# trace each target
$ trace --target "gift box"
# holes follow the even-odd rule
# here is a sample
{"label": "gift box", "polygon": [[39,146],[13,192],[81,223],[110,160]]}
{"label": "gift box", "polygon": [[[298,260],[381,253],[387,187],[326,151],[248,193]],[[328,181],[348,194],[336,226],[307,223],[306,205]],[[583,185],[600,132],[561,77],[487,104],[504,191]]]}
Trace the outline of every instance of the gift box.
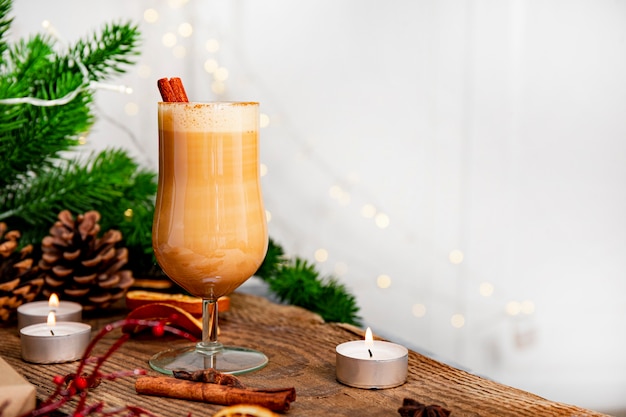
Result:
{"label": "gift box", "polygon": [[0,356],[0,408],[2,417],[16,417],[33,410],[36,405],[36,387],[28,382],[19,374]]}

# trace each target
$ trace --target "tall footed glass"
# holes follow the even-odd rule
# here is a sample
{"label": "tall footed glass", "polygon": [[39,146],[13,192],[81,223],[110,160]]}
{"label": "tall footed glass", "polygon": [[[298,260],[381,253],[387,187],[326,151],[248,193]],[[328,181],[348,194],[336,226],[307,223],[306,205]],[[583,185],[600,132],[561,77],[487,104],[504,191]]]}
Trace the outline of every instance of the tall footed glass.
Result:
{"label": "tall footed glass", "polygon": [[218,340],[218,298],[231,293],[254,274],[264,259],[268,244],[267,226],[260,185],[259,162],[259,118],[258,103],[246,102],[184,103],[160,102],[158,106],[159,162],[158,186],[153,227],[153,249],[159,264],[168,277],[192,294],[203,299],[203,341],[187,346],[166,350],[157,354],[150,359],[152,369],[168,374],[175,370],[193,371],[212,368],[224,373],[238,374],[258,369],[266,365],[268,360],[264,354],[255,350],[240,347],[224,346]]}

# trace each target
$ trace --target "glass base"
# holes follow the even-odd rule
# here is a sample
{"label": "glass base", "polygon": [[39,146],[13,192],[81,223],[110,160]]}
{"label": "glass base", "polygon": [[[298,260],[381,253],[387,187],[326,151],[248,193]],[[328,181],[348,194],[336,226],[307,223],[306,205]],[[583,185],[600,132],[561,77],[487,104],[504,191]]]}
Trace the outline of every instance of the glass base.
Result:
{"label": "glass base", "polygon": [[166,350],[156,354],[149,361],[151,368],[164,374],[172,375],[174,370],[182,370],[190,372],[212,368],[222,373],[237,375],[257,370],[262,368],[268,363],[268,359],[266,355],[258,351],[246,348],[230,346],[225,346],[211,353],[203,353],[197,350],[195,344],[182,347]]}

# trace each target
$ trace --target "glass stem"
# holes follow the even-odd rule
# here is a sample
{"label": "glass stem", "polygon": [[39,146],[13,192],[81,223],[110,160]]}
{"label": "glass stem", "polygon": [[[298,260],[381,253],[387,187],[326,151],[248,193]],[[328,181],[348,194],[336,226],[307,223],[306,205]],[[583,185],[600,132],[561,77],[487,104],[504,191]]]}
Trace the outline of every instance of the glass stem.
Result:
{"label": "glass stem", "polygon": [[202,322],[202,341],[197,343],[197,349],[209,354],[214,353],[222,348],[222,344],[218,342],[218,304],[217,300],[203,299]]}

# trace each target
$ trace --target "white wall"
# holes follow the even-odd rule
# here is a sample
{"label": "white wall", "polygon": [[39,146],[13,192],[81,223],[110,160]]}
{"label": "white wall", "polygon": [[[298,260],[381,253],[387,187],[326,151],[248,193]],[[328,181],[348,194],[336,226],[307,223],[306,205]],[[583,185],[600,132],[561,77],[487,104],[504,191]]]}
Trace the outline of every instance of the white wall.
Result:
{"label": "white wall", "polygon": [[[73,40],[115,18],[139,22],[145,38],[140,64],[120,81],[134,87],[131,97],[104,91],[97,94],[101,117],[91,136],[89,147],[124,146],[144,162],[156,168],[156,79],[166,76],[182,76],[192,100],[239,99],[259,100],[271,123],[262,131],[262,161],[269,170],[263,181],[267,209],[271,212],[270,233],[288,252],[313,260],[316,249],[326,249],[328,257],[319,270],[339,277],[358,298],[364,323],[379,334],[487,376],[555,400],[609,412],[626,407],[626,303],[626,195],[624,188],[626,177],[626,2],[603,0],[566,0],[380,1],[190,0],[177,6],[165,1],[107,2],[15,0],[15,36],[41,30],[41,20],[48,19],[66,39]],[[162,46],[162,36],[188,21],[195,31],[189,39],[178,36],[177,45],[187,48],[185,57],[175,57],[173,48]],[[212,75],[203,70],[206,59],[214,59],[229,71],[224,94],[211,93]],[[367,203],[390,221],[383,229],[360,212]],[[142,19],[145,8],[157,9],[161,18],[151,25]],[[207,39],[219,40],[220,50],[212,53],[205,48]],[[465,321],[459,329],[450,324],[455,313]],[[387,275],[391,286],[380,289],[381,275]],[[528,311],[513,315],[516,305]]]}

